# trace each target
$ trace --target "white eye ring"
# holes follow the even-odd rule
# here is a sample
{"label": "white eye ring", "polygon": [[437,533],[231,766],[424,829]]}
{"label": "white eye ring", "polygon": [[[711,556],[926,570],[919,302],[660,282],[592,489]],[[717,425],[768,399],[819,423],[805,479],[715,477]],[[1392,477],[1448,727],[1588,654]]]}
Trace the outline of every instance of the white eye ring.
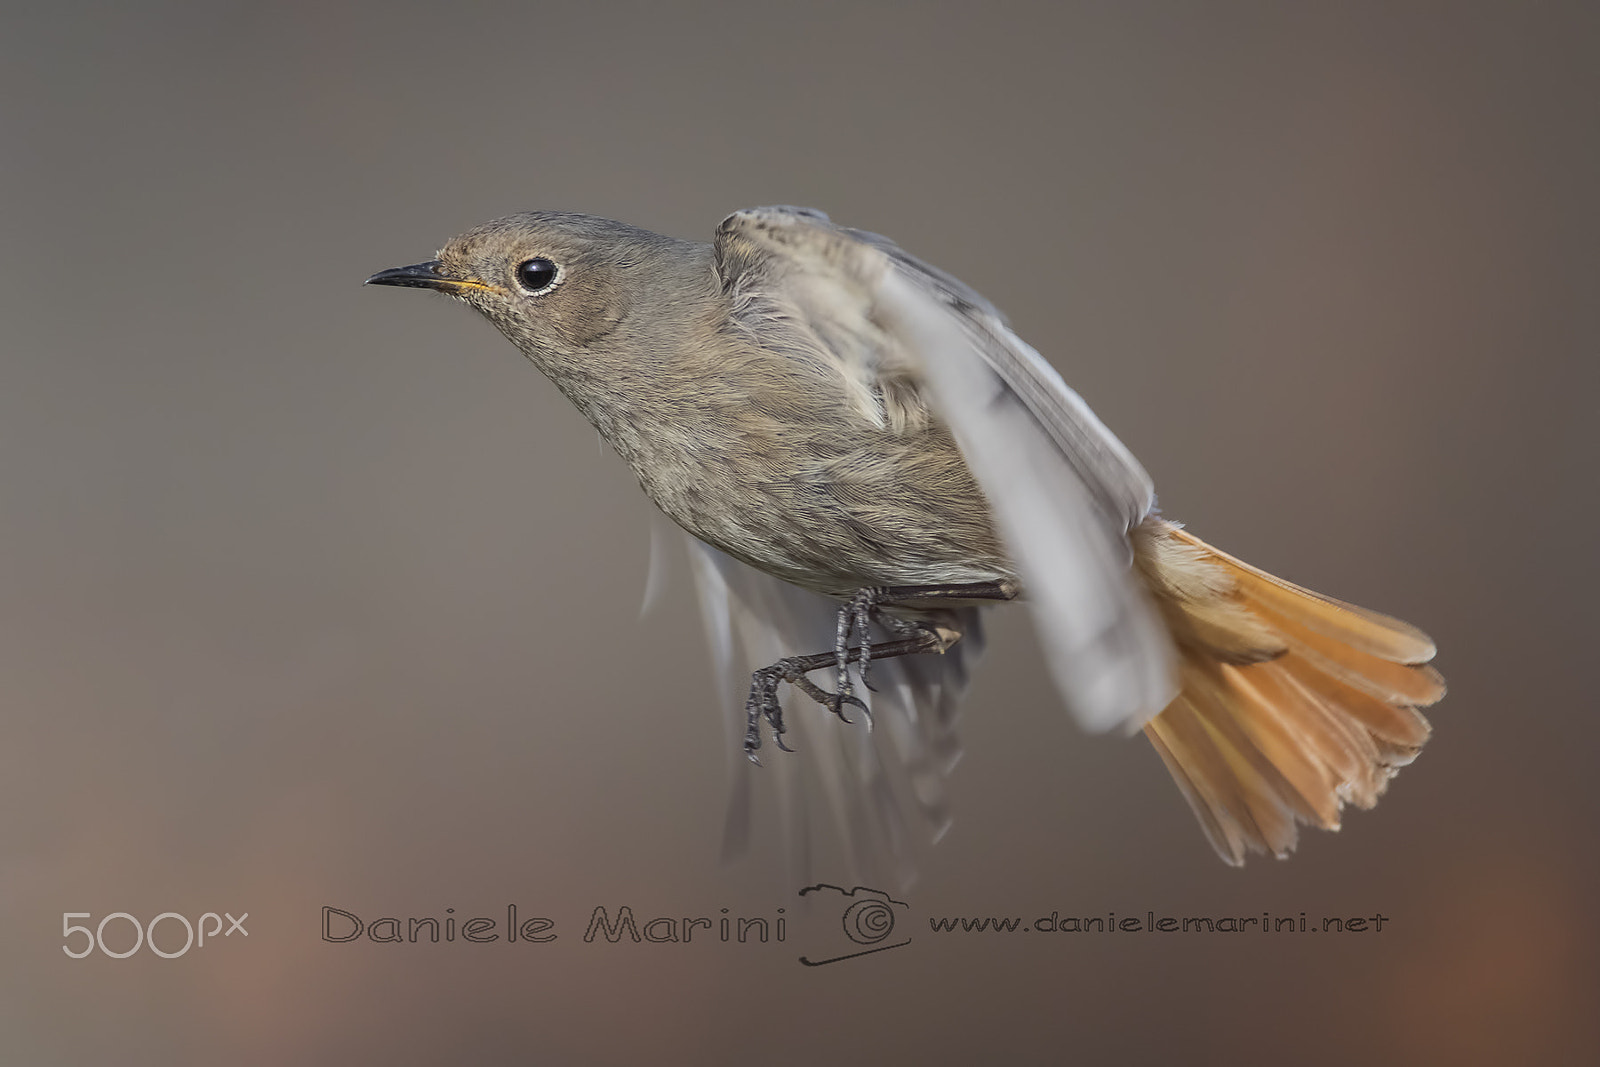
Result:
{"label": "white eye ring", "polygon": [[538,295],[549,292],[563,280],[564,272],[558,264],[546,257],[536,256],[519,263],[513,271],[513,276],[519,288],[528,295]]}

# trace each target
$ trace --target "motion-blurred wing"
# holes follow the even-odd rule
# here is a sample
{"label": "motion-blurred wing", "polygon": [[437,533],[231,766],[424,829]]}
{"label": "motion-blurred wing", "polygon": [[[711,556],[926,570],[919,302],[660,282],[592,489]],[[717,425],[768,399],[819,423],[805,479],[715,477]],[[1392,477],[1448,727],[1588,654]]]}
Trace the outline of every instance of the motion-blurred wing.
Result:
{"label": "motion-blurred wing", "polygon": [[[910,657],[873,663],[872,680],[878,691],[856,690],[872,710],[871,728],[853,711],[851,725],[803,699],[786,701],[786,743],[797,751],[793,759],[766,743],[763,773],[777,775],[779,802],[796,878],[813,876],[810,798],[822,797],[860,878],[905,887],[914,876],[919,853],[942,835],[949,825],[944,779],[961,754],[954,728],[956,706],[983,640],[976,608],[959,613],[964,637],[944,655]],[[690,537],[690,556],[714,662],[717,687],[726,711],[733,786],[724,841],[725,854],[744,853],[749,837],[752,767],[742,753],[750,672],[789,656],[824,651],[834,646],[837,603],[756,570]]]}
{"label": "motion-blurred wing", "polygon": [[1132,572],[1127,531],[1153,510],[1153,488],[1147,473],[1041,356],[1013,333],[995,308],[965,284],[907,254],[881,236],[836,227],[817,211],[779,207],[741,211],[723,222],[716,239],[717,264],[736,307],[751,303],[806,324],[837,360],[846,381],[911,375],[954,435],[991,506],[998,528],[1017,565],[1055,681],[1070,711],[1088,730],[1137,729],[1162,710],[1177,692],[1174,649],[1158,615]]}

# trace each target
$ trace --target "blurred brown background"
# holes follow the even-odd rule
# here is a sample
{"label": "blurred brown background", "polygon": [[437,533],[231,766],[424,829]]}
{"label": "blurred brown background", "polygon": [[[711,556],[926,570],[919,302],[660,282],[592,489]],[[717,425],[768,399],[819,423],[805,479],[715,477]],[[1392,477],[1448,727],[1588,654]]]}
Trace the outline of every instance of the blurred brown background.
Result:
{"label": "blurred brown background", "polygon": [[[1582,4],[695,5],[359,5],[12,5],[0,43],[0,605],[0,1060],[17,1064],[1082,1062],[1589,1063],[1597,1034],[1594,424],[1600,19]],[[595,904],[651,916],[799,914],[771,841],[731,868],[716,861],[727,751],[687,581],[641,623],[650,505],[577,414],[485,322],[447,301],[359,287],[371,271],[426,258],[450,235],[497,214],[538,207],[587,211],[701,239],[735,207],[803,203],[892,237],[991,295],[1145,462],[1168,513],[1226,549],[1297,581],[1413,620],[1435,635],[1452,693],[1433,715],[1437,737],[1374,813],[1351,813],[1341,835],[1309,834],[1293,861],[1223,868],[1146,743],[1080,737],[1057,709],[1022,619],[1000,616],[964,721],[968,754],[952,781],[958,821],[913,893],[912,946],[825,968],[798,967],[799,945],[582,943]],[[929,915],[1038,915],[1386,914],[1384,931],[1359,935],[931,936]],[[65,958],[61,913],[249,912],[248,931],[176,958]],[[331,945],[317,936],[323,904],[374,916],[502,915],[507,903],[558,922],[548,945]]]}

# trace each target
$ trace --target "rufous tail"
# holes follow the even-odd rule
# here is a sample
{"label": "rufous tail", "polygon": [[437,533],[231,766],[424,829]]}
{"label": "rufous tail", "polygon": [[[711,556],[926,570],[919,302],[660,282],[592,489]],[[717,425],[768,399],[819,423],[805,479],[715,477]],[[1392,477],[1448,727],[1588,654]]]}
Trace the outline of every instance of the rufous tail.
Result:
{"label": "rufous tail", "polygon": [[1425,634],[1404,622],[1322,596],[1262,572],[1202,542],[1173,523],[1150,519],[1133,531],[1136,566],[1153,591],[1181,652],[1181,692],[1144,730],[1196,814],[1210,842],[1226,863],[1239,866],[1248,850],[1287,856],[1297,844],[1299,822],[1336,831],[1344,802],[1372,808],[1398,769],[1412,761],[1431,732],[1419,709],[1444,696],[1444,679],[1429,665],[1436,647]]}

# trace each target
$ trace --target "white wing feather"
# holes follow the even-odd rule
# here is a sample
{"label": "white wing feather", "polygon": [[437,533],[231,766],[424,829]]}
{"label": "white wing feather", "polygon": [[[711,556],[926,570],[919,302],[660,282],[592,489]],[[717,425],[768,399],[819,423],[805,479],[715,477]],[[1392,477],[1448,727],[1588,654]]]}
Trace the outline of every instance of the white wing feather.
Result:
{"label": "white wing feather", "polygon": [[[1149,480],[1120,444],[1038,354],[997,321],[960,313],[913,273],[897,268],[886,273],[878,289],[879,308],[889,332],[921,369],[937,411],[949,425],[990,504],[1001,533],[1017,565],[1053,678],[1069,710],[1086,730],[1138,730],[1176,695],[1175,652],[1165,627],[1130,570],[1131,554],[1125,531],[1151,510]],[[1109,470],[1116,478],[1088,479]]]}

